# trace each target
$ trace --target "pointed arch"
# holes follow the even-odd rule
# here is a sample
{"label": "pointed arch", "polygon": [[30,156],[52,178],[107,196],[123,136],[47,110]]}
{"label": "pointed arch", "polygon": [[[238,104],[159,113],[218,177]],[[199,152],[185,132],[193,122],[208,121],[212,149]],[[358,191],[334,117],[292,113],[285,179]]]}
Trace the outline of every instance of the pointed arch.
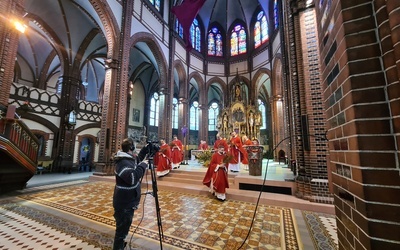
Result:
{"label": "pointed arch", "polygon": [[[196,90],[198,98],[198,100],[200,103],[204,101],[205,91],[206,89],[204,81],[201,75],[197,72],[191,72],[189,76],[189,84],[191,84],[192,80],[193,79],[197,84],[197,88]],[[193,101],[192,100],[195,96],[193,91],[194,91],[193,89],[189,89],[189,101]],[[196,87],[196,86],[192,86],[194,87],[188,87],[191,88]]]}
{"label": "pointed arch", "polygon": [[254,90],[253,95],[256,100],[259,96],[264,96],[266,101],[267,101],[272,94],[271,87],[272,89],[271,82],[271,74],[272,74],[270,70],[265,68],[262,68],[257,71],[253,78],[253,87],[254,85],[253,92]]}
{"label": "pointed arch", "polygon": [[[219,86],[222,92],[221,95],[221,100],[220,98],[221,103],[221,107],[222,109],[225,105],[226,101],[227,90],[227,86],[226,84],[221,78],[217,77],[212,77],[214,78],[209,79],[206,84],[206,89],[207,93],[208,93],[211,87],[211,85],[216,84]],[[212,100],[207,100],[208,105],[209,105]]]}
{"label": "pointed arch", "polygon": [[178,84],[178,86],[177,86],[179,91],[178,96],[178,98],[187,98],[187,88],[188,84],[185,84],[187,81],[185,68],[181,60],[175,60],[173,64],[173,67],[177,74],[177,79],[175,79],[175,75],[173,80],[178,80],[178,82],[173,84]]}
{"label": "pointed arch", "polygon": [[[284,88],[282,78],[282,64],[281,60],[280,55],[276,55],[278,56],[274,59],[272,73],[273,86],[272,91],[273,95],[271,107],[272,109],[272,115],[274,134],[273,134],[275,142],[279,142],[286,138],[288,133],[285,124],[287,124],[286,120],[286,114],[285,109],[286,111],[287,100],[285,100],[284,92]],[[288,143],[281,143],[275,152],[275,158],[278,160],[279,156],[276,152],[282,151],[287,153],[289,149]]]}
{"label": "pointed arch", "polygon": [[113,58],[113,56],[118,54],[118,46],[117,42],[119,38],[119,26],[117,20],[116,20],[112,10],[109,5],[102,0],[89,0],[99,17],[103,26],[102,29],[105,33],[105,37],[108,46],[107,51],[107,58]]}
{"label": "pointed arch", "polygon": [[156,39],[152,34],[144,32],[138,32],[133,35],[130,40],[130,47],[132,48],[135,44],[139,42],[143,42],[146,43],[154,57],[156,61],[157,67],[158,65],[157,69],[160,78],[159,89],[163,89],[165,90],[169,89],[174,86],[169,86],[168,83],[169,82],[167,78],[167,61],[162,52],[162,50]]}
{"label": "pointed arch", "polygon": [[277,54],[273,62],[272,76],[273,84],[272,88],[273,94],[274,96],[278,95],[283,96],[284,91],[283,87],[282,76],[282,64],[280,56],[280,54]]}

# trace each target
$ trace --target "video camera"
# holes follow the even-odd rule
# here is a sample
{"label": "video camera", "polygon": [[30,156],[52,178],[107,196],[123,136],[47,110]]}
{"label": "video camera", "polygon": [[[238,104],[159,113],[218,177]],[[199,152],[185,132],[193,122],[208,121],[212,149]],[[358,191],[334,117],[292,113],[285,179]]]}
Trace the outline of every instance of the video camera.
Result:
{"label": "video camera", "polygon": [[147,141],[147,145],[141,149],[138,156],[140,160],[142,160],[147,156],[148,159],[152,159],[156,153],[160,150],[160,146],[158,145],[158,141]]}
{"label": "video camera", "polygon": [[148,141],[147,144],[146,148],[147,148],[148,153],[148,157],[154,157],[155,154],[160,150],[160,146],[157,144],[160,142],[156,141]]}

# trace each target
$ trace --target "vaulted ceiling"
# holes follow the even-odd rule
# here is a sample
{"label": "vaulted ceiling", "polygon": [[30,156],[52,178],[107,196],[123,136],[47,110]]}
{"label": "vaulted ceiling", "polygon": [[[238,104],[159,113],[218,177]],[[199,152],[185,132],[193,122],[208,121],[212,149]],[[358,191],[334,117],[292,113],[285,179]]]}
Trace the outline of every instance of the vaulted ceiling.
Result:
{"label": "vaulted ceiling", "polygon": [[[98,101],[98,94],[104,83],[104,62],[107,52],[107,42],[105,38],[105,29],[97,13],[88,0],[25,0],[26,19],[29,27],[25,33],[20,36],[17,58],[17,64],[23,74],[20,78],[32,83],[34,87],[45,88],[50,91],[56,91],[56,84],[58,77],[62,76],[66,67],[73,65],[81,70],[81,82],[88,83],[86,99],[92,101]],[[246,24],[248,29],[252,18],[261,6],[268,15],[268,1],[250,0],[207,0],[198,14],[206,28],[209,24],[218,23],[226,32],[236,20],[241,20]],[[151,82],[156,84],[158,79],[154,78],[154,72],[158,70],[154,57],[146,43],[138,42],[131,51],[130,74],[136,74],[135,78],[147,83]],[[221,90],[214,86],[209,94],[212,99],[220,95]],[[118,1],[108,1],[112,5],[118,5]],[[153,87],[145,86],[147,91]],[[193,81],[192,88],[197,85]]]}
{"label": "vaulted ceiling", "polygon": [[256,0],[206,0],[203,6],[199,11],[199,15],[204,23],[205,28],[208,28],[210,24],[218,23],[223,28],[225,32],[228,32],[232,25],[237,21],[241,21],[247,26],[247,30],[251,29],[250,25],[253,17],[259,13],[256,13],[257,10],[264,10],[268,17],[269,2],[272,0],[266,0],[262,1]]}

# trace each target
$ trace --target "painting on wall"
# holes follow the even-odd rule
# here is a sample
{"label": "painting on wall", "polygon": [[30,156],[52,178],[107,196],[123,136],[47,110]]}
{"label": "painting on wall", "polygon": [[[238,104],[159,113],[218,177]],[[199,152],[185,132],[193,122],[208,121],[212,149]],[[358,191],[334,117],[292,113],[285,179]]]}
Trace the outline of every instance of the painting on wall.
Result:
{"label": "painting on wall", "polygon": [[133,108],[132,118],[133,122],[140,122],[140,110]]}

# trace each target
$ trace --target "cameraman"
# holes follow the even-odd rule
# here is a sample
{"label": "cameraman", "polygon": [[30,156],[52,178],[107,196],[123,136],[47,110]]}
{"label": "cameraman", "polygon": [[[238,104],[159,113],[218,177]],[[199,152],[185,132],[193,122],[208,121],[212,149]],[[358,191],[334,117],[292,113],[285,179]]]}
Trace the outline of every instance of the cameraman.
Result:
{"label": "cameraman", "polygon": [[[116,183],[113,197],[114,217],[116,221],[116,228],[113,249],[116,250],[124,249],[126,244],[124,241],[129,231],[133,218],[134,212],[139,206],[141,194],[141,180],[144,175],[146,170],[148,167],[148,162],[146,159],[138,164],[136,162],[144,158],[132,156],[135,149],[134,141],[130,138],[128,138],[123,140],[121,145],[122,151],[121,150],[117,152],[114,158],[115,162],[115,171]],[[139,156],[142,155],[140,151]]]}

